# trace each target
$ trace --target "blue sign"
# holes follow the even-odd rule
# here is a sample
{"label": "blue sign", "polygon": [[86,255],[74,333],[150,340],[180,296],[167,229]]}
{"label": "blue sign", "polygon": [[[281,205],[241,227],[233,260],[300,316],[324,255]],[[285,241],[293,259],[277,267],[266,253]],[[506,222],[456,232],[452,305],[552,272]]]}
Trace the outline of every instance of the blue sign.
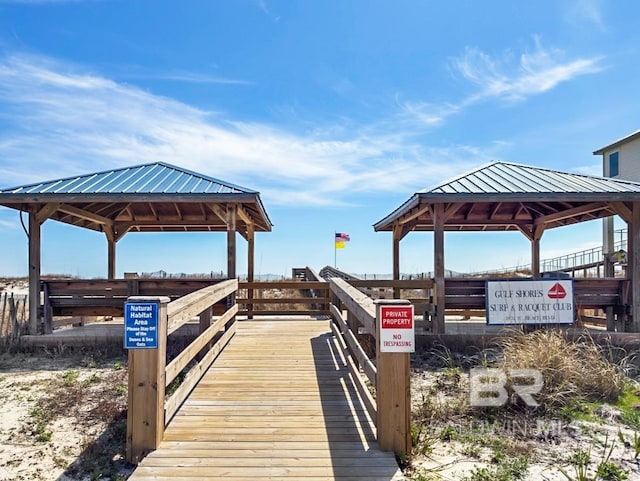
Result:
{"label": "blue sign", "polygon": [[158,304],[153,302],[142,302],[138,303],[125,303],[124,322],[125,330],[124,349],[153,349],[158,347]]}

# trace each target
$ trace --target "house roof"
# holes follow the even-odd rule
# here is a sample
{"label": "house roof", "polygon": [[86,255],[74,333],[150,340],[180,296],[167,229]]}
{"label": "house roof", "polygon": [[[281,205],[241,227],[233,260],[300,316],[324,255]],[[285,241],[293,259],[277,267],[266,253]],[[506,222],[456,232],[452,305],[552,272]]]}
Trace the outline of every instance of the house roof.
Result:
{"label": "house roof", "polygon": [[392,230],[395,225],[402,225],[405,233],[410,230],[433,230],[432,204],[446,204],[448,215],[445,230],[514,230],[531,229],[536,225],[544,223],[547,228],[613,215],[609,202],[617,201],[622,203],[640,200],[640,183],[609,178],[590,176],[505,162],[494,162],[427,189],[418,191],[394,211],[374,225],[375,231]]}
{"label": "house roof", "polygon": [[95,230],[104,230],[105,224],[124,231],[226,231],[225,212],[229,205],[240,205],[241,213],[238,223],[242,226],[253,224],[255,231],[270,231],[272,226],[262,203],[258,192],[162,162],[146,164],[81,175],[20,186],[0,189],[0,205],[24,211],[38,211],[46,206],[51,213],[48,218]]}
{"label": "house roof", "polygon": [[612,143],[597,150],[592,153],[595,155],[601,155],[608,151],[616,148],[624,144],[632,141],[640,137],[640,129],[624,137],[617,140]]}

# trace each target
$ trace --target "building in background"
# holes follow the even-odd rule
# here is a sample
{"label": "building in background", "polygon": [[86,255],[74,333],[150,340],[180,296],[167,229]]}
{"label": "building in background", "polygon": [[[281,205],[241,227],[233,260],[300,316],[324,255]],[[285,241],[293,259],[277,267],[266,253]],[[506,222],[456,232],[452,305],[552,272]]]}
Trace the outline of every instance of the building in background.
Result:
{"label": "building in background", "polygon": [[[640,182],[640,130],[639,130],[593,152],[593,155],[602,155],[603,176],[620,179]],[[615,250],[614,243],[614,218],[610,217],[603,220],[603,252],[605,255],[605,276],[609,277],[614,275],[614,267],[612,259]]]}

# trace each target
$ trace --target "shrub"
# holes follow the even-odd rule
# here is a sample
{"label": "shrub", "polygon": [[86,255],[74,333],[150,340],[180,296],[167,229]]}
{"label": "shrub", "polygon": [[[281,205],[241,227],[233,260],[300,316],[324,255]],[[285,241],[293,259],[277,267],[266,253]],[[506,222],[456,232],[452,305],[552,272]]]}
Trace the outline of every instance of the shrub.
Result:
{"label": "shrub", "polygon": [[584,338],[574,342],[568,341],[562,332],[554,330],[540,330],[525,334],[518,333],[501,340],[505,369],[531,368],[539,370],[543,376],[544,387],[535,397],[543,411],[556,411],[571,402],[586,399],[596,399],[605,401],[615,401],[625,388],[626,377],[617,366],[606,359],[599,348],[591,338]]}

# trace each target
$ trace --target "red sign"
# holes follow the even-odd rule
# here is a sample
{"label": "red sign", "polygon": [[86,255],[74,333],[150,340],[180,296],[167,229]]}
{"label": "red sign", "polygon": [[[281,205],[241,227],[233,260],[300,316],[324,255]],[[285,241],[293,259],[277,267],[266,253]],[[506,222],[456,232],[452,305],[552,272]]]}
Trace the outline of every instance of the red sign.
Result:
{"label": "red sign", "polygon": [[381,306],[381,329],[413,329],[413,311],[412,306]]}
{"label": "red sign", "polygon": [[563,299],[567,296],[565,289],[559,283],[555,283],[549,290],[548,293],[548,297],[551,299]]}

